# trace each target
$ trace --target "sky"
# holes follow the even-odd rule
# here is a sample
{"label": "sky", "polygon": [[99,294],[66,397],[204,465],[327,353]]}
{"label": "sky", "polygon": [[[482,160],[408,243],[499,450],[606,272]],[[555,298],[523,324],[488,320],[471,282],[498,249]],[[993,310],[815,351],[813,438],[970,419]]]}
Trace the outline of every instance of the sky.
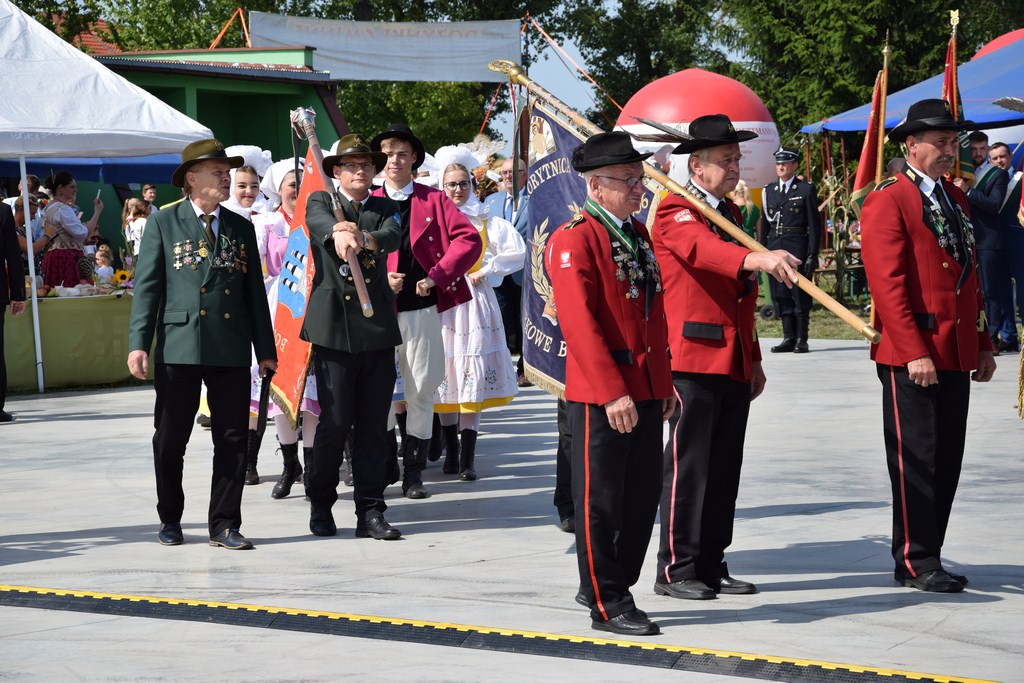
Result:
{"label": "sky", "polygon": [[[593,86],[569,64],[570,72],[558,57],[554,49],[548,46],[530,68],[530,78],[569,106],[581,112],[593,107]],[[510,154],[512,133],[510,112],[494,118],[494,128],[507,143],[501,153],[506,156]],[[583,68],[587,66],[574,43],[567,42],[561,45],[565,52]]]}

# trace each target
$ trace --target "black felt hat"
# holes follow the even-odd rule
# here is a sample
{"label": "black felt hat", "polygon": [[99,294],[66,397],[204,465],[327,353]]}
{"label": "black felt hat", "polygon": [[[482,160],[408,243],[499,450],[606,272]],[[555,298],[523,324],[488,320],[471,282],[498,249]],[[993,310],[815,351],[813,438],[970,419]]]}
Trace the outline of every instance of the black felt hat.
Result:
{"label": "black felt hat", "polygon": [[575,170],[580,173],[611,165],[641,162],[652,156],[652,153],[641,153],[634,148],[629,134],[621,131],[594,134],[581,145],[575,148],[572,155],[572,165]]}
{"label": "black felt hat", "polygon": [[373,151],[377,152],[381,152],[381,142],[386,139],[395,138],[409,142],[412,146],[415,152],[417,157],[412,166],[413,171],[419,168],[425,160],[425,149],[423,143],[420,141],[406,124],[390,124],[387,129],[380,133],[371,140],[370,146]]}
{"label": "black felt hat", "polygon": [[723,145],[737,143],[757,138],[757,134],[751,131],[737,131],[727,116],[723,114],[712,114],[696,118],[689,125],[689,136],[692,138],[681,143],[673,150],[673,154],[689,154],[707,148]]}
{"label": "black felt hat", "polygon": [[964,120],[957,120],[951,112],[949,103],[942,99],[925,99],[910,105],[905,119],[888,133],[888,139],[893,142],[904,142],[909,135],[930,130],[952,130],[957,131],[975,128],[975,122]]}

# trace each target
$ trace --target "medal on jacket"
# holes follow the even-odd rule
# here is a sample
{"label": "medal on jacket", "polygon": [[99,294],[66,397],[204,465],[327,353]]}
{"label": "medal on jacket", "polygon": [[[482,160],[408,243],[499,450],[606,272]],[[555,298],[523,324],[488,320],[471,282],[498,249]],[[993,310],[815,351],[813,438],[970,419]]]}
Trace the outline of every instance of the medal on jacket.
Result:
{"label": "medal on jacket", "polygon": [[626,234],[624,227],[588,197],[583,209],[599,221],[608,231],[613,253],[612,259],[616,269],[615,276],[617,280],[626,284],[626,299],[639,299],[642,287],[647,295],[647,303],[648,307],[654,294],[662,290],[659,268],[651,246],[640,234],[633,230],[633,235]]}
{"label": "medal on jacket", "polygon": [[926,195],[921,188],[922,177],[910,167],[905,167],[903,172],[918,188],[922,196],[925,210],[924,222],[935,236],[940,247],[948,251],[957,262],[968,267],[973,260],[973,249],[975,242],[973,226],[958,202],[949,202],[959,224],[960,230],[951,229],[950,222],[936,197],[936,193],[944,190],[940,187],[941,177],[936,183],[932,193]]}

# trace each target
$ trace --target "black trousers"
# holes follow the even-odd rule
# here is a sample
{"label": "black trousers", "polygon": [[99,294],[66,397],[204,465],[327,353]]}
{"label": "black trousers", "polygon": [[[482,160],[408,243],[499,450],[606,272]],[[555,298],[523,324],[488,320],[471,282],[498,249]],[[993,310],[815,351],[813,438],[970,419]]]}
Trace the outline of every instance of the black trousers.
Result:
{"label": "black trousers", "polygon": [[665,449],[663,486],[660,505],[661,529],[656,582],[671,583],[691,579],[715,582],[729,574],[724,558],[725,550],[732,542],[735,510],[741,471],[745,435],[750,403],[750,385],[723,375],[674,372],[673,379],[678,402],[670,421],[670,439]]}
{"label": "black trousers", "polygon": [[913,577],[941,567],[941,551],[959,479],[964,452],[970,391],[969,372],[938,370],[938,384],[924,388],[910,381],[906,368],[878,364],[877,371],[881,382],[884,438],[893,498],[893,536],[892,549],[897,574]]}
{"label": "black trousers", "polygon": [[8,381],[6,367],[5,351],[4,346],[4,323],[6,312],[6,304],[0,307],[0,410],[4,409],[6,400]]}
{"label": "black trousers", "polygon": [[313,344],[313,363],[321,412],[313,448],[313,456],[308,468],[306,492],[313,508],[329,510],[338,498],[339,469],[348,432],[355,426],[352,452],[353,494],[357,523],[364,521],[370,512],[383,513],[387,507],[384,501],[385,480],[389,454],[387,439],[387,423],[396,375],[393,347],[351,354]]}
{"label": "black trousers", "polygon": [[635,605],[629,588],[637,582],[652,533],[661,485],[662,417],[662,401],[637,402],[639,421],[631,433],[623,434],[611,428],[603,406],[568,401],[567,410],[572,438],[572,486],[575,512],[576,546],[581,592],[587,597],[594,620],[607,620],[634,609]]}
{"label": "black trousers", "polygon": [[200,401],[201,384],[207,385],[207,399],[211,413],[211,429],[214,448],[210,503],[208,517],[211,537],[228,528],[238,529],[241,525],[240,507],[245,478],[250,389],[250,371],[248,367],[235,367],[157,363],[154,367],[154,386],[156,393],[153,445],[157,492],[157,511],[162,524],[180,524],[184,508],[184,495],[182,480],[184,456]]}
{"label": "black trousers", "polygon": [[[522,287],[516,284],[511,276],[506,276],[498,287],[494,289],[506,335],[506,342],[510,352],[514,355],[521,352],[523,324],[521,310]],[[520,375],[523,369],[519,368]]]}
{"label": "black trousers", "polygon": [[556,479],[553,499],[553,503],[557,510],[560,519],[574,517],[571,474],[571,434],[566,407],[566,402],[562,399],[558,399],[557,422],[558,441],[556,453]]}

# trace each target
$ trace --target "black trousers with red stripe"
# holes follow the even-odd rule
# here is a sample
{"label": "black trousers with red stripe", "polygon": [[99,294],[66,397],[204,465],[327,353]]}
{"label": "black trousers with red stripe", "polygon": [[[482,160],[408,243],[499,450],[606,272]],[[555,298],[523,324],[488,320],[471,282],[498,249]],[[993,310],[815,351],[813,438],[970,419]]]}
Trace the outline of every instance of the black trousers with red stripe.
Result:
{"label": "black trousers with red stripe", "polygon": [[959,479],[964,451],[970,391],[969,372],[938,370],[938,384],[922,387],[910,381],[906,368],[878,364],[877,371],[882,384],[883,429],[893,500],[893,537],[892,550],[898,575],[912,577],[941,567],[941,551]]}
{"label": "black trousers with red stripe", "polygon": [[572,436],[571,451],[572,485],[575,514],[576,547],[580,576],[580,590],[590,603],[592,619],[607,620],[636,608],[629,588],[638,581],[653,529],[661,486],[662,418],[662,401],[654,400],[636,403],[639,421],[631,433],[623,434],[612,429],[603,406],[568,401],[566,407]]}
{"label": "black trousers with red stripe", "polygon": [[673,372],[673,379],[678,403],[670,421],[670,439],[665,449],[663,488],[661,496],[661,530],[656,583],[672,583],[692,579],[715,582],[729,574],[724,559],[725,550],[732,542],[735,511],[739,485],[745,435],[750,403],[750,384],[722,375]]}

